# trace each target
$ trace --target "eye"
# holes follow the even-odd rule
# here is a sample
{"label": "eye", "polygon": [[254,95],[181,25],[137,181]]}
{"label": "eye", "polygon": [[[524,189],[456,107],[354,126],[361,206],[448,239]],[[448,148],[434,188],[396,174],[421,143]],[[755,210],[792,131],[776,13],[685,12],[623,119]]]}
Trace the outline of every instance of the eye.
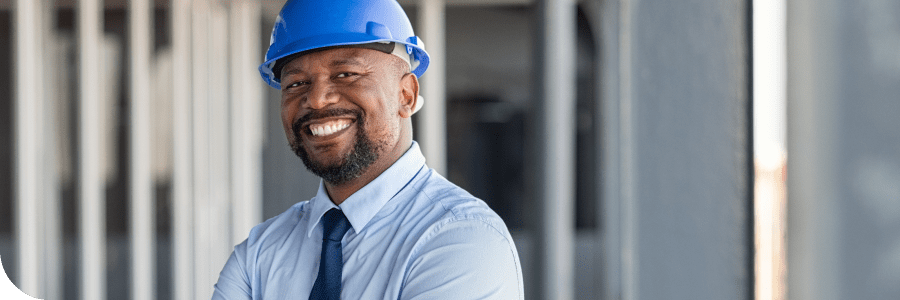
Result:
{"label": "eye", "polygon": [[344,73],[340,73],[335,77],[340,78],[344,78],[349,77],[355,75],[356,75],[356,73],[348,72],[342,72]]}
{"label": "eye", "polygon": [[308,82],[306,81],[295,81],[285,85],[285,87],[286,89],[299,87],[303,86],[308,85]]}

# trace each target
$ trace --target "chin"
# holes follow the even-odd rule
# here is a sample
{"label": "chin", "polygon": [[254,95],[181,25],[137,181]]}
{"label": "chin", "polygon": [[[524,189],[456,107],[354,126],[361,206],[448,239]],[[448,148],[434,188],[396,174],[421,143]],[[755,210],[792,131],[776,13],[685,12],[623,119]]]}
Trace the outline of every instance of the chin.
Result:
{"label": "chin", "polygon": [[304,146],[299,143],[292,143],[292,149],[302,160],[307,169],[327,182],[333,185],[340,185],[351,181],[361,176],[379,158],[380,148],[370,140],[364,131],[360,130],[352,146],[347,149],[337,149],[337,145],[330,147],[332,151],[310,151]]}

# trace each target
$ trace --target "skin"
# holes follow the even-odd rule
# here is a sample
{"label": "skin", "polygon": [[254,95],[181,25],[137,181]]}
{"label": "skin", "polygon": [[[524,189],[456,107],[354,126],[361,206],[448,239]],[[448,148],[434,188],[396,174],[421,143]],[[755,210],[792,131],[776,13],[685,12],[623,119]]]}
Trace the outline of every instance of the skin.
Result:
{"label": "skin", "polygon": [[[345,182],[336,184],[325,180],[325,187],[332,202],[338,205],[377,177],[401,157],[412,144],[412,127],[411,118],[417,99],[419,86],[416,76],[409,72],[408,65],[396,56],[369,49],[353,48],[335,48],[303,55],[287,63],[282,70],[282,123],[289,143],[294,147],[304,147],[311,160],[328,165],[338,165],[352,149],[359,129],[363,127],[377,147],[378,158],[362,172],[360,176]],[[350,127],[327,136],[314,136],[309,129],[309,125],[342,119],[351,121]],[[314,118],[306,122],[295,124],[307,114],[321,113],[333,109],[344,109],[360,113],[365,121],[365,125],[352,114],[342,114],[325,118]]]}

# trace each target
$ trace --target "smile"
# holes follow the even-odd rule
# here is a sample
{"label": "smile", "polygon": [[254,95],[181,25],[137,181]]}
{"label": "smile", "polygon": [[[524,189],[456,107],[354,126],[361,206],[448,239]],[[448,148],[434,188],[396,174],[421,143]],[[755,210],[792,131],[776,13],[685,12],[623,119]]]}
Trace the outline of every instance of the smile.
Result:
{"label": "smile", "polygon": [[331,120],[323,123],[311,124],[309,125],[309,129],[313,136],[322,137],[334,134],[349,127],[352,122],[348,119],[339,119],[335,120]]}

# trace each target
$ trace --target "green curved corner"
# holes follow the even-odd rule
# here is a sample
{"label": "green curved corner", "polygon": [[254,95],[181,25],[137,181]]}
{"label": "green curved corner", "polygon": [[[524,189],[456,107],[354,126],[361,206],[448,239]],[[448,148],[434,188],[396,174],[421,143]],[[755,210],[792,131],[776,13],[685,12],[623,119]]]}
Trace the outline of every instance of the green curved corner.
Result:
{"label": "green curved corner", "polygon": [[33,300],[38,299],[27,295],[21,291],[9,280],[9,276],[6,275],[6,270],[3,269],[3,262],[0,262],[0,271],[3,271],[3,273],[0,277],[0,299],[9,300],[22,300],[20,299]]}

